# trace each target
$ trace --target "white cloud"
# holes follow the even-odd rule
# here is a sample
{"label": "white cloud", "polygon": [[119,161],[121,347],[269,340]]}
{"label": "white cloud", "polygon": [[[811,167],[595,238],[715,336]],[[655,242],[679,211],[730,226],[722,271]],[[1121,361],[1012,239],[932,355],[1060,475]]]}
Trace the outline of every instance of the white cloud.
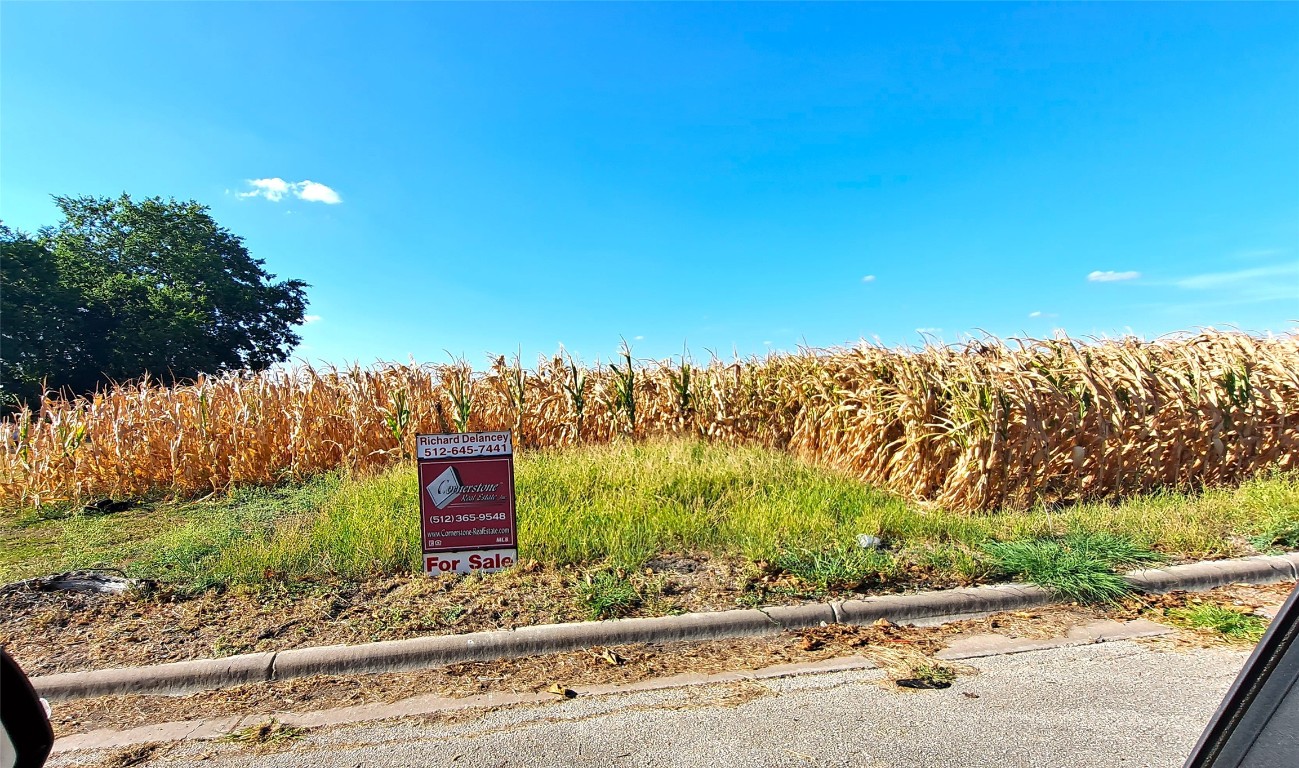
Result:
{"label": "white cloud", "polygon": [[1034,311],[1028,314],[1028,318],[1054,318],[1059,316],[1055,313],[1052,313],[1040,311]]}
{"label": "white cloud", "polygon": [[1202,274],[1176,280],[1175,284],[1178,288],[1203,290],[1236,287],[1251,283],[1256,283],[1282,277],[1299,277],[1299,262],[1294,263],[1226,272]]}
{"label": "white cloud", "polygon": [[289,183],[280,178],[253,179],[247,181],[248,185],[253,188],[250,191],[239,193],[238,197],[264,197],[273,202],[279,202],[288,192],[290,187]]}
{"label": "white cloud", "polygon": [[876,281],[876,276],[872,274],[868,275],[864,275],[861,280],[864,283],[870,283]]}
{"label": "white cloud", "polygon": [[932,335],[941,334],[943,330],[942,328],[932,327],[923,327],[921,328],[916,328],[915,331],[920,334]]}
{"label": "white cloud", "polygon": [[1038,311],[1034,311],[1029,314],[1030,319],[1031,318],[1037,318],[1042,316],[1042,312]]}
{"label": "white cloud", "polygon": [[634,340],[639,341],[644,340],[645,337],[642,335],[636,335],[638,336],[634,336]]}
{"label": "white cloud", "polygon": [[238,194],[240,198],[262,197],[272,202],[279,202],[288,194],[305,201],[329,204],[337,204],[342,202],[341,198],[335,190],[323,184],[308,180],[297,182],[289,182],[277,177],[247,180],[250,190]]}
{"label": "white cloud", "polygon": [[296,193],[299,198],[306,201],[317,202],[328,204],[337,204],[342,202],[340,197],[336,191],[326,185],[308,180],[301,182]]}
{"label": "white cloud", "polygon": [[1299,262],[1233,271],[1195,275],[1173,281],[1173,285],[1184,290],[1195,291],[1212,291],[1216,304],[1228,305],[1299,299]]}
{"label": "white cloud", "polygon": [[1095,282],[1112,282],[1132,280],[1137,279],[1141,277],[1141,273],[1136,271],[1093,271],[1087,275],[1088,281]]}
{"label": "white cloud", "polygon": [[310,324],[318,322],[323,318],[318,315],[313,315],[309,314],[304,316],[303,320],[304,324]]}

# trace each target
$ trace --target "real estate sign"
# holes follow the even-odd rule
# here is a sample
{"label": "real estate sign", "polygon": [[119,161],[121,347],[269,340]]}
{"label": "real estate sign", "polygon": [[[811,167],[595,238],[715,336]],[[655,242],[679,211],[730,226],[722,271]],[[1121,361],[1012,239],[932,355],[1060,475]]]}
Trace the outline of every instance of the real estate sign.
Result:
{"label": "real estate sign", "polygon": [[497,571],[517,563],[516,522],[511,432],[491,432],[417,435],[416,452],[420,490],[420,506],[424,568],[427,574],[458,572]]}

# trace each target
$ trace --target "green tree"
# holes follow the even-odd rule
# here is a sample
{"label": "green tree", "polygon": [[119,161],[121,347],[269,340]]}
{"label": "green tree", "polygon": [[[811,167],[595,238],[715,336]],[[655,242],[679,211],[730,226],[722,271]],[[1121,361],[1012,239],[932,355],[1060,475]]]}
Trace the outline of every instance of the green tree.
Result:
{"label": "green tree", "polygon": [[71,327],[77,323],[78,302],[75,292],[51,277],[58,273],[52,253],[41,241],[0,224],[0,395],[5,399],[0,408],[14,405],[14,397],[28,397],[39,391],[41,380],[53,371],[71,372],[76,355]]}
{"label": "green tree", "polygon": [[285,359],[300,339],[292,329],[303,322],[306,283],[296,280],[278,282],[262,269],[263,261],[251,258],[241,239],[216,223],[200,203],[152,198],[137,201],[124,194],[120,198],[55,197],[64,221],[33,236],[0,227],[0,390],[10,403],[39,395],[42,386],[86,394],[105,382],[131,380],[147,373],[171,381],[234,369],[262,370]]}

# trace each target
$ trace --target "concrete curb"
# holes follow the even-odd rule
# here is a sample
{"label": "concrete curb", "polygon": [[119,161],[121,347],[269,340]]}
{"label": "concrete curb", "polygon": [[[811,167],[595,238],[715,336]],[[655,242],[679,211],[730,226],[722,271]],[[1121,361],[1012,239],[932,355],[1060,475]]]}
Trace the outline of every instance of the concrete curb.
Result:
{"label": "concrete curb", "polygon": [[834,614],[829,605],[815,604],[754,610],[738,610],[663,617],[521,627],[513,630],[427,637],[350,646],[331,646],[279,651],[274,661],[271,680],[322,674],[398,672],[469,661],[482,661],[568,651],[587,647],[639,643],[661,643],[761,635],[835,622]]}
{"label": "concrete curb", "polygon": [[1126,579],[1138,592],[1157,593],[1180,590],[1187,591],[1207,590],[1230,583],[1245,582],[1264,584],[1299,579],[1299,551],[1276,556],[1262,556],[1231,560],[1205,561],[1159,569],[1133,571],[1126,575]]}
{"label": "concrete curb", "polygon": [[884,596],[831,603],[837,622],[847,624],[870,624],[882,618],[895,622],[910,622],[919,625],[942,623],[954,617],[974,617],[992,613],[1046,604],[1053,600],[1048,590],[1033,586],[1010,584],[948,590],[903,596]]}
{"label": "concrete curb", "polygon": [[271,678],[275,653],[265,652],[216,659],[203,659],[162,664],[144,667],[107,669],[84,672],[64,673],[34,678],[32,682],[42,697],[51,701],[117,694],[173,692],[225,687],[247,683],[265,682]]}
{"label": "concrete curb", "polygon": [[[813,604],[647,618],[524,627],[512,630],[425,637],[348,646],[328,646],[170,663],[153,666],[63,673],[33,678],[32,683],[41,696],[51,701],[115,694],[168,694],[325,674],[360,674],[407,671],[456,663],[571,651],[587,647],[639,643],[664,643],[774,634],[821,624],[868,624],[880,619],[926,625],[1048,604],[1054,600],[1048,590],[1024,585],[993,586]],[[1198,591],[1238,582],[1265,584],[1299,579],[1298,553],[1198,563],[1132,572],[1126,578],[1136,589],[1147,592]]]}

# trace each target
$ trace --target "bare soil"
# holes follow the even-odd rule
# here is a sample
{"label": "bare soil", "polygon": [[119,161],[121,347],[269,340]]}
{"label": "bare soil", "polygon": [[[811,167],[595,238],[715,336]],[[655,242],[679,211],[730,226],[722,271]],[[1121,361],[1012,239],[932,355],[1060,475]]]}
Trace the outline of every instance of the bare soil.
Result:
{"label": "bare soil", "polygon": [[[92,595],[64,592],[16,591],[0,595],[0,641],[30,675],[151,664],[311,646],[359,643],[593,619],[580,597],[582,571],[531,563],[499,574],[468,577],[418,575],[380,578],[357,584],[311,582],[288,585],[271,581],[263,586],[186,595],[155,588],[114,595]],[[624,616],[659,616],[682,612],[715,611],[758,605],[794,604],[827,597],[815,595],[791,577],[769,573],[762,567],[739,559],[693,556],[657,558],[641,571],[624,574],[637,587],[641,598]],[[883,587],[876,593],[957,586],[962,584],[917,567],[906,581]]]}

